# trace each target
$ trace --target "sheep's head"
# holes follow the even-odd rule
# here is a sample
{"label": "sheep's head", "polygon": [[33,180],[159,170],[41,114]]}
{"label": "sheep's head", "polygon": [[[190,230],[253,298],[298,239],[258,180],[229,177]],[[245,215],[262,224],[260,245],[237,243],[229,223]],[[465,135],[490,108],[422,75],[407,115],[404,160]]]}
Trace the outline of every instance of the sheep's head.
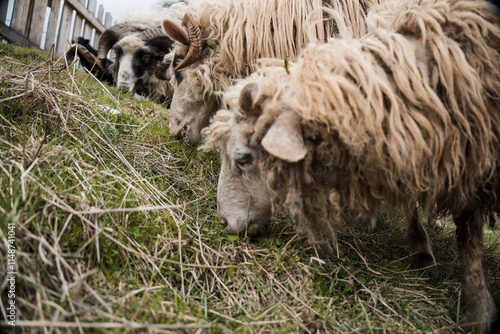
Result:
{"label": "sheep's head", "polygon": [[209,62],[211,50],[202,40],[202,32],[199,23],[189,11],[184,17],[182,22],[183,28],[170,20],[163,20],[163,28],[166,34],[180,43],[175,50],[170,67],[166,73],[167,77],[174,88],[174,92],[170,109],[170,131],[171,135],[183,136],[191,145],[198,145],[201,141],[201,130],[207,126],[211,115],[215,113],[219,105],[219,101],[214,91],[213,69]]}
{"label": "sheep's head", "polygon": [[158,28],[146,30],[137,34],[131,33],[127,26],[122,24],[118,24],[105,31],[101,37],[98,50],[98,58],[104,68],[103,60],[110,49],[113,49],[115,56],[115,62],[110,68],[112,72],[115,83],[119,89],[141,95],[150,95],[150,80],[157,80],[154,74],[157,66],[163,61],[165,54],[169,52],[174,42]]}
{"label": "sheep's head", "polygon": [[[263,163],[265,156],[270,155],[287,162],[297,162],[303,159],[307,152],[303,142],[299,117],[294,113],[275,105],[271,98],[263,96],[260,86],[256,83],[249,83],[242,89],[239,99],[239,111],[219,111],[213,123],[206,131],[209,137],[206,146],[214,146],[215,142],[220,146],[222,163],[218,187],[218,215],[221,222],[227,224],[228,234],[235,234],[245,233],[251,235],[259,231],[268,221],[272,212],[271,192],[266,179],[266,172]],[[271,119],[271,125],[260,140],[259,132],[264,131],[258,128],[263,124],[268,124]],[[267,109],[274,109],[272,118]]]}
{"label": "sheep's head", "polygon": [[74,40],[72,40],[73,45],[74,44],[76,43],[84,46],[88,48],[89,45],[90,47],[90,40],[83,37],[78,37]]}

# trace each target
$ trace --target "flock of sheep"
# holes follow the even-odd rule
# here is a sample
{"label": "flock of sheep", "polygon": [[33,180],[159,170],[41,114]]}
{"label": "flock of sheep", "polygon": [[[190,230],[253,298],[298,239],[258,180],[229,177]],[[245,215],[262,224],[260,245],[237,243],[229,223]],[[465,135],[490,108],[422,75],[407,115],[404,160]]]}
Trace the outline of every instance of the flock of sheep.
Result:
{"label": "flock of sheep", "polygon": [[[103,34],[97,51],[85,46],[83,41],[73,45],[67,55],[78,54],[84,65],[100,78],[136,95],[156,98],[170,107],[170,132],[208,150],[219,149],[222,163],[218,187],[218,214],[230,234],[256,234],[276,210],[287,212],[298,228],[313,239],[333,236],[340,222],[360,216],[372,217],[381,206],[399,206],[407,210],[409,251],[417,268],[436,267],[428,236],[419,219],[419,212],[452,216],[455,224],[462,274],[465,316],[461,324],[483,332],[496,317],[496,310],[482,267],[482,231],[484,215],[499,210],[500,175],[500,16],[491,3],[485,0],[305,0],[284,1],[264,0],[194,0],[187,2],[168,1],[161,6],[128,14]],[[110,49],[114,51],[114,62],[106,58]]]}

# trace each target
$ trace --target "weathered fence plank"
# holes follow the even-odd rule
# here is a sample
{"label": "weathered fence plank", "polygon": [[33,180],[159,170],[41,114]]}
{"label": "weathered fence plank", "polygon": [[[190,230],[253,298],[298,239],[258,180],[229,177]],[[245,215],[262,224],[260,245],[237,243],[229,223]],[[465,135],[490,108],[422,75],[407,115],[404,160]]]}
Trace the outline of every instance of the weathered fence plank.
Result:
{"label": "weathered fence plank", "polygon": [[29,30],[25,36],[31,41],[40,47],[42,38],[45,17],[47,5],[48,0],[32,0],[33,10],[28,17],[28,21],[31,16],[31,22],[27,21],[30,23]]}
{"label": "weathered fence plank", "polygon": [[[92,30],[97,27],[87,24],[85,26],[84,32],[84,36],[85,38],[90,40],[91,38]],[[91,14],[93,16],[95,15],[96,7],[96,0],[89,0],[89,2],[87,8],[88,10]]]}
{"label": "weathered fence plank", "polygon": [[[104,12],[104,8],[102,4],[100,4],[98,9],[97,20],[102,23],[104,24],[103,20]],[[101,32],[100,34],[96,29],[96,31],[93,45],[95,49],[96,47],[97,49],[98,45],[101,36]]]}
{"label": "weathered fence plank", "polygon": [[55,44],[56,32],[58,21],[59,11],[61,3],[61,0],[50,0],[48,3],[48,7],[52,8],[49,17],[49,19],[45,41],[45,50],[49,50],[54,42]]}
{"label": "weathered fence plank", "polygon": [[0,33],[5,39],[14,43],[20,46],[26,47],[29,48],[34,47],[38,47],[37,45],[30,41],[22,35],[15,31],[16,30],[11,29],[2,22],[0,22]]}
{"label": "weathered fence plank", "polygon": [[7,0],[3,0],[1,1],[0,2],[0,22],[6,22],[8,6],[9,1]]}
{"label": "weathered fence plank", "polygon": [[[76,0],[66,0],[66,4],[74,9],[83,15],[86,21],[86,23],[88,23],[96,28],[96,30],[100,30],[102,34],[105,29],[105,27],[94,17],[93,13],[92,13],[79,2]],[[94,13],[95,11],[95,6],[94,8]]]}
{"label": "weathered fence plank", "polygon": [[107,28],[111,27],[112,23],[112,17],[110,13],[108,12],[107,11],[105,18],[105,22],[104,26]]}
{"label": "weathered fence plank", "polygon": [[31,0],[16,0],[14,6],[11,20],[10,25],[11,28],[21,35],[26,37],[25,33],[26,27],[26,19],[28,15],[29,7]]}
{"label": "weathered fence plank", "polygon": [[56,43],[56,54],[60,54],[66,51],[69,47],[68,40],[70,40],[70,36],[71,21],[73,12],[73,8],[67,5],[66,1],[62,13],[59,31]]}
{"label": "weathered fence plank", "polygon": [[[74,24],[74,28],[73,32],[72,41],[81,36],[81,33],[84,17],[77,12],[76,15]],[[81,3],[84,4],[85,2],[85,0],[77,0]]]}
{"label": "weathered fence plank", "polygon": [[[9,26],[6,24],[9,5],[9,0],[0,0],[0,35],[7,40],[26,47],[43,47],[48,50],[55,43],[55,54],[61,54],[67,50],[71,41],[82,35],[89,40],[93,37],[95,46],[97,46],[101,35],[112,23],[112,16],[108,12],[103,22],[104,8],[100,4],[98,14],[96,13],[97,5],[97,0],[89,0],[85,7],[86,0],[15,0]],[[47,23],[47,28],[44,32],[44,23]],[[48,22],[44,21],[48,12]],[[46,33],[44,42],[42,38],[44,33]]]}
{"label": "weathered fence plank", "polygon": [[104,15],[104,8],[102,4],[100,5],[99,5],[97,18],[99,22],[100,22],[104,25],[103,17]]}

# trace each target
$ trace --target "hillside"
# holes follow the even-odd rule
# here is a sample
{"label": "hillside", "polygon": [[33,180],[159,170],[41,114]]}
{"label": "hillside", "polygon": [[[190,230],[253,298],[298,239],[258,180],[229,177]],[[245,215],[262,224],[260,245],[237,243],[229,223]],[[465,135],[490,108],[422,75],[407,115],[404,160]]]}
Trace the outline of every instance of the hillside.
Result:
{"label": "hillside", "polygon": [[[410,269],[404,215],[397,211],[384,212],[374,233],[353,224],[346,224],[333,243],[312,245],[295,232],[289,220],[279,213],[260,236],[254,238],[229,236],[216,218],[216,199],[219,159],[217,155],[201,152],[168,134],[168,110],[155,102],[134,100],[131,95],[100,83],[87,73],[74,67],[67,68],[49,53],[0,44],[0,255],[1,319],[8,314],[7,304],[14,299],[16,307],[15,332],[26,333],[329,333],[402,333],[457,332],[457,319],[461,318],[460,276],[453,223],[446,220],[443,231],[429,231],[441,275],[439,281],[428,281],[426,274]],[[497,306],[500,306],[500,282],[499,231],[485,228],[485,265]],[[15,297],[8,297],[10,286],[9,259],[15,259]],[[10,244],[16,256],[8,258]],[[14,329],[3,320],[5,330]]]}

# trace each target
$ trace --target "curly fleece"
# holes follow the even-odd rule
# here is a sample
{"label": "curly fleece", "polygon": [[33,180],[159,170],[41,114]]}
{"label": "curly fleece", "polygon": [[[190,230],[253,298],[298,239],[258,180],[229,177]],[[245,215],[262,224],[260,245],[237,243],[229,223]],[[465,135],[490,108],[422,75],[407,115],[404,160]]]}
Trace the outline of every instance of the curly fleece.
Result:
{"label": "curly fleece", "polygon": [[[289,163],[267,154],[260,163],[273,195],[273,207],[290,212],[292,217],[299,215],[300,227],[314,236],[333,233],[338,222],[361,212],[371,212],[382,203],[411,208],[418,201],[426,211],[436,208],[441,213],[457,213],[467,208],[479,206],[486,208],[493,205],[499,190],[500,167],[500,33],[498,17],[488,3],[469,0],[422,0],[418,1],[399,1],[399,6],[389,14],[382,10],[367,18],[369,33],[359,38],[338,38],[321,45],[311,44],[291,68],[289,78],[283,68],[264,68],[241,84],[258,81],[267,97],[274,101],[255,122],[247,133],[249,142],[257,147],[276,117],[285,110],[297,113],[302,119],[303,136],[308,152],[304,160],[297,163]],[[206,148],[224,142],[231,130],[234,114],[221,111],[207,133]]]}

